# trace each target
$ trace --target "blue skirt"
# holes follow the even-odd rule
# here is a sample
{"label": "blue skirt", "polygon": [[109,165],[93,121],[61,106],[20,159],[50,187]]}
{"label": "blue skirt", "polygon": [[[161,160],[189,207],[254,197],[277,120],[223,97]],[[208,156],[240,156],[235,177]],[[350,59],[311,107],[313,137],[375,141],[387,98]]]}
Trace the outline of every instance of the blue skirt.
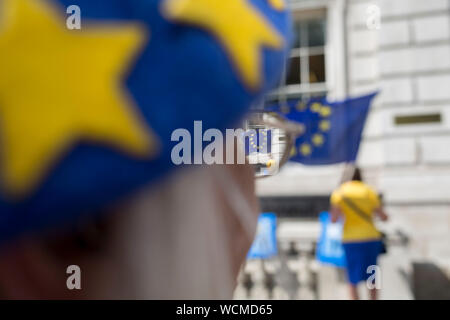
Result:
{"label": "blue skirt", "polygon": [[366,281],[373,273],[367,271],[368,267],[373,265],[377,265],[377,258],[381,252],[382,244],[380,240],[374,241],[343,243],[343,247],[345,252],[346,262],[346,267],[348,279],[351,284],[356,285],[362,281]]}

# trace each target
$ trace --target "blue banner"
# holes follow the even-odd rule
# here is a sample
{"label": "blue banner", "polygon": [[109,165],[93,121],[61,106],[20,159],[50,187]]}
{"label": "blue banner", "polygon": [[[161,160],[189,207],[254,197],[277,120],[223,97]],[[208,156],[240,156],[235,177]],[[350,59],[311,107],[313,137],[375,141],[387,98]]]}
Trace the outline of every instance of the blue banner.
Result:
{"label": "blue banner", "polygon": [[276,215],[273,213],[262,213],[259,218],[258,222],[257,231],[254,241],[248,254],[247,258],[252,259],[267,259],[278,255],[277,241],[276,236],[276,230],[277,224]]}
{"label": "blue banner", "polygon": [[345,252],[344,252],[341,239],[342,239],[342,222],[332,223],[328,212],[322,212],[319,217],[319,219],[321,226],[321,233],[319,241],[317,247],[316,256],[317,260],[325,264],[330,264],[334,266],[341,267],[345,267]]}

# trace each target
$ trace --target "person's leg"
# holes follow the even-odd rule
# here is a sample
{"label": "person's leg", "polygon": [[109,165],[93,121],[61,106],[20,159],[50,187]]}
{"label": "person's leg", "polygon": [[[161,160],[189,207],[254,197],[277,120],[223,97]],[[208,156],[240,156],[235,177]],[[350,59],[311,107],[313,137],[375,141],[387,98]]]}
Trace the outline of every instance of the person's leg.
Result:
{"label": "person's leg", "polygon": [[[370,266],[374,266],[374,265],[378,266],[378,257],[380,253],[382,248],[382,244],[381,241],[377,241],[370,243],[370,246],[368,247],[367,254],[369,255],[367,265]],[[373,287],[368,289],[369,291],[369,298],[372,300],[377,300],[379,291],[380,290],[379,286],[381,279],[377,277],[381,277],[381,274],[376,274],[377,279],[376,277],[373,281],[372,286]]]}
{"label": "person's leg", "polygon": [[352,300],[359,300],[358,290],[357,289],[357,285],[351,284],[350,282],[349,286],[350,292],[350,296]]}
{"label": "person's leg", "polygon": [[377,262],[377,258],[379,253],[381,249],[381,243],[378,241],[372,241],[364,243],[364,249],[362,252],[362,261],[363,269],[361,270],[363,279],[365,280],[365,283],[368,290],[368,295],[370,300],[377,300],[379,286],[380,276],[377,272],[378,268],[374,269],[373,267],[378,266]]}
{"label": "person's leg", "polygon": [[359,300],[359,297],[357,289],[357,285],[360,280],[361,276],[359,256],[357,249],[358,244],[354,243],[344,243],[343,246],[345,252],[346,262],[346,267],[348,282],[350,297],[353,300]]}

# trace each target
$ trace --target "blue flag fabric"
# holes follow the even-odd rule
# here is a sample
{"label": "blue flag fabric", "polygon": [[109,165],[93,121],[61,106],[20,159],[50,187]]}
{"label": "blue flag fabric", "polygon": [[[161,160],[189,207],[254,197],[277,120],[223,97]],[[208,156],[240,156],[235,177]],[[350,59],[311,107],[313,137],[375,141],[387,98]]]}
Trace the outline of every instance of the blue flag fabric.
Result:
{"label": "blue flag fabric", "polygon": [[316,259],[320,262],[324,264],[329,264],[338,267],[342,268],[346,266],[345,254],[342,243],[342,222],[332,223],[328,212],[321,212],[319,216],[319,220],[321,225],[321,233],[319,241],[317,245],[316,255]]}
{"label": "blue flag fabric", "polygon": [[[290,120],[302,123],[305,127],[305,133],[297,139],[295,147],[291,152],[291,161],[298,162],[307,165],[323,165],[347,162],[353,162],[356,160],[364,127],[371,103],[377,93],[355,98],[351,98],[344,101],[330,103],[325,99],[312,99],[306,103],[296,100],[287,101],[287,106],[290,111],[283,115]],[[281,107],[277,105],[268,106],[269,110],[281,112]]]}
{"label": "blue flag fabric", "polygon": [[[0,5],[0,18],[0,82],[0,226],[0,243],[22,234],[73,222],[83,215],[90,215],[162,177],[175,167],[171,159],[171,149],[178,143],[171,140],[172,133],[179,128],[187,130],[194,136],[193,122],[201,119],[205,131],[210,128],[224,129],[233,126],[248,110],[254,101],[259,99],[279,82],[291,40],[290,15],[286,8],[275,7],[270,0],[233,0],[235,5],[229,6],[220,1],[168,0],[1,0]],[[81,9],[81,30],[69,30],[66,26],[67,8],[73,4]],[[83,81],[73,82],[74,75],[84,75]],[[97,117],[92,116],[104,109],[104,115]],[[104,80],[88,82],[98,77]],[[232,41],[230,36],[243,39]],[[114,106],[115,116],[109,112]]]}
{"label": "blue flag fabric", "polygon": [[264,129],[253,129],[246,132],[245,137],[245,144],[246,156],[253,153],[257,153],[270,154],[272,149],[272,130]]}

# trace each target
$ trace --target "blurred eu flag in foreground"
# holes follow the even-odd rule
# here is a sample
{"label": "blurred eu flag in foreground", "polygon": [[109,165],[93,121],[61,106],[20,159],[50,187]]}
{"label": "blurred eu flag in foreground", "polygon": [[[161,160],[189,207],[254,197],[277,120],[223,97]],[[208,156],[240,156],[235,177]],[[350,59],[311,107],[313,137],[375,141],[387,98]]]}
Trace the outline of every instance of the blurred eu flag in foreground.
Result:
{"label": "blurred eu flag in foreground", "polygon": [[[325,99],[313,99],[306,103],[296,100],[287,101],[287,106],[290,110],[285,116],[290,120],[302,123],[305,127],[305,133],[297,139],[295,146],[291,152],[291,161],[297,162],[307,165],[324,165],[345,162],[354,162],[357,156],[363,130],[371,103],[377,93],[373,93],[368,95],[356,98],[351,98],[343,101],[330,103]],[[268,107],[272,110],[282,110],[277,105]]]}
{"label": "blurred eu flag in foreground", "polygon": [[[195,137],[194,121],[202,121],[203,130],[232,128],[247,112],[252,104],[279,83],[291,38],[290,12],[282,2],[239,0],[0,0],[0,191],[0,244],[22,234],[76,222],[85,215],[89,217],[167,175],[177,165],[172,158],[172,149],[179,141],[172,141],[172,133],[181,128]],[[68,7],[78,6],[82,14],[82,30],[67,28]],[[194,150],[195,155],[201,155],[203,150]]]}

